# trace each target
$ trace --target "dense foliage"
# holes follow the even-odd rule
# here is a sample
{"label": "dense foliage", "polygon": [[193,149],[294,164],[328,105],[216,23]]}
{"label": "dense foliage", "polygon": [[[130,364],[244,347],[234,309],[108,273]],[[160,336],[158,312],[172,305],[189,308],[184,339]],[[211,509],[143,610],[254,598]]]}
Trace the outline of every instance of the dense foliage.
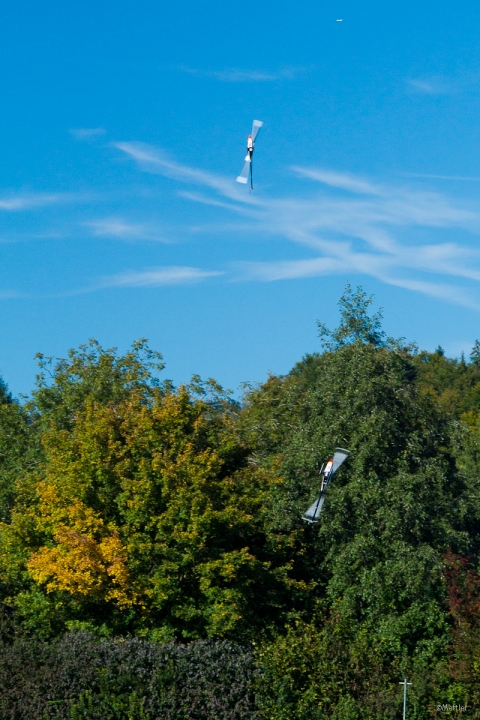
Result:
{"label": "dense foliage", "polygon": [[33,640],[19,642],[12,646],[3,645],[0,650],[0,717],[4,720],[88,720],[116,720],[123,717],[132,720],[152,720],[159,717],[168,720],[182,720],[187,717],[193,720],[252,720],[256,717],[252,692],[256,672],[251,652],[226,641],[202,641],[185,646],[172,643],[160,645],[137,638],[106,642],[86,633],[73,633],[49,644]]}
{"label": "dense foliage", "polygon": [[[323,352],[305,356],[286,377],[270,377],[265,384],[248,388],[241,403],[234,402],[214,381],[179,387],[158,379],[163,359],[141,340],[123,357],[92,342],[59,361],[39,356],[41,371],[32,399],[21,406],[0,383],[0,584],[5,664],[0,689],[10,707],[20,708],[6,678],[20,672],[23,656],[31,663],[32,691],[24,697],[56,697],[64,717],[87,717],[106,698],[102,717],[197,717],[192,705],[166,711],[184,681],[176,658],[211,656],[212,667],[246,662],[242,705],[223,704],[211,717],[261,717],[273,720],[397,718],[401,702],[400,678],[410,678],[410,717],[429,718],[439,705],[468,705],[470,717],[480,716],[480,348],[477,342],[468,361],[447,359],[441,348],[431,354],[384,335],[380,313],[369,315],[371,298],[348,287],[340,301],[341,323],[334,332],[319,323]],[[318,491],[318,468],[337,444],[349,448],[352,454],[331,485],[319,525],[307,526],[300,517]],[[38,691],[59,658],[73,653],[75,697],[58,688]],[[125,689],[113,682],[115,663],[127,663]],[[157,657],[137,672],[138,657]],[[173,684],[167,687],[162,663],[167,663]],[[74,665],[83,653],[95,658],[81,666]],[[4,717],[30,717],[25,709]]]}

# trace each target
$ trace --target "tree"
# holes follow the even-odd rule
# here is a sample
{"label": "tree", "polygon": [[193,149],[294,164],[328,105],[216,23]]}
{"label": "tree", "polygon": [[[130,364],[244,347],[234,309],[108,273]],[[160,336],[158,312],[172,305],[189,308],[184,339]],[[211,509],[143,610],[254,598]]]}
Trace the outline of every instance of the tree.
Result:
{"label": "tree", "polygon": [[14,400],[5,382],[0,378],[0,521],[8,521],[14,503],[15,491],[15,482],[21,478],[26,470],[33,467],[38,460],[39,447],[31,415]]}
{"label": "tree", "polygon": [[470,359],[473,364],[479,367],[480,363],[480,341],[477,339],[475,342],[474,346],[470,354]]}
{"label": "tree", "polygon": [[353,292],[349,283],[347,281],[344,292],[339,301],[341,316],[339,327],[331,332],[322,322],[317,321],[318,331],[323,344],[328,350],[334,350],[351,343],[365,343],[379,347],[386,346],[391,339],[386,337],[385,333],[382,329],[382,322],[383,314],[381,309],[371,317],[367,311],[374,301],[374,296],[367,297],[361,286],[357,286],[357,292]]}
{"label": "tree", "polygon": [[11,394],[8,389],[8,387],[4,380],[0,376],[0,405],[7,404],[12,404],[12,398]]}
{"label": "tree", "polygon": [[[198,377],[180,389],[158,379],[162,359],[141,341],[123,356],[94,342],[70,352],[68,360],[41,360],[42,372],[31,403],[20,412],[18,428],[35,428],[25,443],[29,453],[40,437],[35,463],[18,465],[13,508],[0,526],[0,573],[5,601],[28,632],[50,637],[72,627],[92,629],[101,634],[134,633],[160,639],[221,637],[255,643],[263,671],[259,692],[262,711],[269,720],[357,720],[382,720],[395,717],[401,705],[398,676],[412,678],[411,698],[417,720],[427,718],[440,697],[463,704],[478,696],[480,518],[480,371],[474,362],[448,359],[443,352],[426,353],[384,334],[380,314],[369,316],[372,299],[348,286],[340,301],[340,327],[332,331],[319,324],[325,352],[305,356],[286,377],[271,376],[265,384],[247,388],[242,404],[235,403],[212,381],[203,384]],[[352,452],[330,486],[319,525],[307,526],[300,517],[319,491],[319,468],[338,444]],[[19,413],[18,405],[7,401],[2,407]]]}
{"label": "tree", "polygon": [[103,349],[96,340],[91,339],[88,343],[70,351],[67,359],[47,357],[40,353],[36,355],[40,369],[32,402],[27,406],[46,427],[53,421],[58,428],[71,428],[74,424],[77,413],[83,411],[87,403],[94,401],[101,404],[118,402],[126,398],[134,391],[141,392],[145,402],[150,398],[154,388],[170,388],[169,382],[161,383],[158,374],[165,368],[161,354],[150,349],[146,339],[141,339],[133,343],[131,350],[123,356],[118,354],[116,348]]}
{"label": "tree", "polygon": [[25,626],[46,634],[84,622],[116,632],[134,631],[164,637],[190,638],[224,636],[247,638],[288,613],[292,592],[306,592],[305,582],[291,578],[292,550],[286,537],[269,537],[265,530],[265,498],[278,477],[248,465],[248,449],[237,439],[232,405],[214,384],[204,386],[196,379],[193,386],[174,389],[168,384],[151,383],[147,368],[133,356],[118,357],[94,345],[94,355],[71,352],[69,362],[59,362],[50,387],[41,386],[34,397],[41,421],[44,461],[21,481],[11,522],[3,524],[0,565],[3,578],[17,589],[10,601]]}
{"label": "tree", "polygon": [[[290,716],[279,701],[269,717],[324,718],[326,708],[337,708],[340,717],[386,717],[392,711],[392,694],[399,672],[415,677],[412,694],[423,717],[434,694],[432,672],[443,660],[451,639],[451,617],[448,611],[444,579],[444,554],[450,548],[463,555],[476,551],[477,536],[466,519],[476,510],[470,481],[455,465],[452,442],[453,425],[435,402],[417,390],[418,373],[414,357],[402,343],[386,340],[377,318],[367,316],[365,297],[360,288],[354,298],[347,287],[347,301],[342,297],[340,328],[329,335],[334,341],[322,355],[307,356],[286,378],[274,379],[249,394],[245,411],[245,432],[251,432],[259,465],[271,467],[275,456],[279,474],[285,479],[271,495],[272,532],[301,526],[301,514],[317,494],[319,466],[338,444],[350,449],[352,453],[329,489],[320,524],[305,529],[306,543],[301,570],[307,583],[315,578],[316,589],[309,608],[304,606],[298,633],[290,625],[289,636],[263,650],[278,684],[269,689],[273,704],[280,695],[278,687],[294,689]],[[303,649],[316,665],[315,680],[300,672]],[[302,709],[300,698],[315,687],[315,704]],[[299,665],[289,656],[298,648]]]}

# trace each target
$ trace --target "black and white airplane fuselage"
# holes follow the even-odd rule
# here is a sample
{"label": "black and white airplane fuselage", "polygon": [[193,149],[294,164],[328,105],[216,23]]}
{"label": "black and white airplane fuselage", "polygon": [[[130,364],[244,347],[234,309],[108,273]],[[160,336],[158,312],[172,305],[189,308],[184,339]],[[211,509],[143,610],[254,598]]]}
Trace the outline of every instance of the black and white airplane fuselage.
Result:
{"label": "black and white airplane fuselage", "polygon": [[332,479],[334,474],[347,458],[350,452],[342,448],[336,448],[334,455],[331,459],[321,467],[320,474],[322,478],[320,488],[320,492],[315,501],[304,514],[303,518],[306,522],[311,523],[318,522],[320,513],[321,513],[325,499],[326,492],[329,484]]}
{"label": "black and white airplane fuselage", "polygon": [[252,160],[254,149],[255,139],[264,122],[255,120],[253,120],[252,132],[247,139],[247,154],[244,161],[244,165],[240,174],[236,179],[238,183],[247,184],[250,178],[250,191],[253,191],[253,177]]}

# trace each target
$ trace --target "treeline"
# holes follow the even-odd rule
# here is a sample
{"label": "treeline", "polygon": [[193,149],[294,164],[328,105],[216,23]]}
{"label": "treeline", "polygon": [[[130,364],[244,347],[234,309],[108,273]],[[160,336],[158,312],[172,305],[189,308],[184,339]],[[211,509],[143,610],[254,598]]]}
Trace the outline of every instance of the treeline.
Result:
{"label": "treeline", "polygon": [[[141,340],[123,357],[93,341],[59,360],[39,356],[40,372],[31,399],[21,405],[0,384],[0,588],[1,598],[0,717],[38,718],[261,718],[275,720],[375,720],[398,717],[402,696],[399,680],[409,678],[410,717],[430,718],[441,704],[467,706],[469,717],[480,717],[480,346],[477,342],[469,358],[448,359],[441,348],[431,354],[384,335],[380,314],[369,316],[370,297],[347,287],[340,301],[341,323],[334,332],[319,324],[322,352],[306,356],[286,375],[246,389],[242,402],[236,402],[214,382],[196,378],[178,389],[162,378],[163,360]],[[318,469],[337,444],[352,452],[331,485],[319,525],[307,526],[300,517],[318,491]]]}

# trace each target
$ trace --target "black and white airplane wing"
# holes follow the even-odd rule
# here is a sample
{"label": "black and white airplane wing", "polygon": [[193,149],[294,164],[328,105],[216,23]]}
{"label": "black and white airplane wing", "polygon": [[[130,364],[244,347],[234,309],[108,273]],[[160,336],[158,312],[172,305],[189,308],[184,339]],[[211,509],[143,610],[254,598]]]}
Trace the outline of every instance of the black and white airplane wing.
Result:
{"label": "black and white airplane wing", "polygon": [[327,471],[323,470],[324,478],[322,482],[322,488],[320,493],[313,504],[308,509],[302,518],[309,523],[318,522],[319,517],[325,500],[326,491],[335,473],[347,458],[351,452],[342,448],[336,448],[333,458],[329,461],[325,467]]}
{"label": "black and white airplane wing", "polygon": [[242,170],[240,174],[236,179],[236,181],[243,184],[247,184],[249,176],[251,163],[251,159],[249,155],[247,155],[245,159],[244,165]]}
{"label": "black and white airplane wing", "polygon": [[335,452],[333,456],[333,463],[330,475],[330,479],[333,475],[347,458],[351,451],[341,448],[336,448]]}
{"label": "black and white airplane wing", "polygon": [[319,495],[315,501],[308,509],[305,513],[303,517],[304,520],[310,523],[317,522],[324,503],[325,498],[325,494],[324,492]]}
{"label": "black and white airplane wing", "polygon": [[263,122],[258,120],[253,120],[251,135],[248,136],[247,147],[248,152],[244,162],[243,168],[239,176],[237,176],[236,181],[243,184],[247,184],[250,178],[250,190],[253,190],[253,184],[252,161],[255,139],[260,129],[263,125]]}

